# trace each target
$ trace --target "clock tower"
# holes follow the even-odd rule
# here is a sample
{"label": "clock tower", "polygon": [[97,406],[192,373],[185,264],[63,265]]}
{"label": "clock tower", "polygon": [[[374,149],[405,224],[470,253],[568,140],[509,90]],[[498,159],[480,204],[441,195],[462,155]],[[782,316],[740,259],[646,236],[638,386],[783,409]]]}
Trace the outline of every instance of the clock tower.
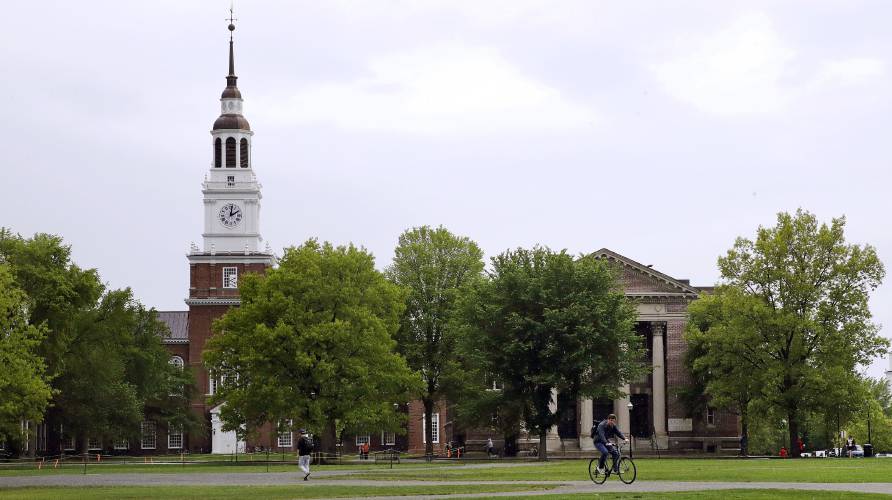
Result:
{"label": "clock tower", "polygon": [[230,32],[227,84],[221,95],[221,113],[214,123],[211,132],[211,163],[202,186],[204,212],[202,248],[193,243],[188,254],[190,273],[190,287],[186,303],[189,307],[188,318],[188,362],[195,374],[198,395],[192,403],[193,410],[204,418],[209,428],[206,438],[199,438],[190,446],[220,453],[232,453],[240,443],[232,441],[218,429],[214,417],[219,411],[208,406],[208,397],[214,393],[217,383],[209,375],[202,362],[205,344],[212,334],[212,323],[234,306],[239,306],[238,279],[246,273],[263,273],[276,262],[268,244],[264,248],[259,226],[261,186],[256,177],[251,153],[253,133],[243,113],[243,99],[236,83],[232,32],[236,29],[231,19],[228,28]]}

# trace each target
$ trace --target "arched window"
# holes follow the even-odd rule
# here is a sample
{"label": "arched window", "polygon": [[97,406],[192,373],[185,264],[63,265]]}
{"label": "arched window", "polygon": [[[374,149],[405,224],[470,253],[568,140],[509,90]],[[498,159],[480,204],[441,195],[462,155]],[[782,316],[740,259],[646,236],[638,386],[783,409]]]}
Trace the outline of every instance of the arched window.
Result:
{"label": "arched window", "polygon": [[249,168],[249,153],[248,142],[246,138],[242,138],[240,141],[240,168]]}
{"label": "arched window", "polygon": [[214,168],[221,168],[222,164],[222,143],[220,138],[216,138],[214,142]]}
{"label": "arched window", "polygon": [[184,360],[179,356],[172,356],[169,361],[169,365],[170,364],[182,370],[184,367]]}
{"label": "arched window", "polygon": [[234,137],[229,137],[226,141],[226,168],[235,168],[236,164],[236,141]]}

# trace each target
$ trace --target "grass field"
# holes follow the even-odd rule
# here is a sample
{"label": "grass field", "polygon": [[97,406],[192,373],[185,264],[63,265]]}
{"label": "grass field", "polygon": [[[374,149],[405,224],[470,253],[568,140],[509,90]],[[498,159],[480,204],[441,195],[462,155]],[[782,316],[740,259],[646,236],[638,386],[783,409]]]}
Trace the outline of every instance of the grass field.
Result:
{"label": "grass field", "polygon": [[[637,459],[636,463],[638,470],[638,480],[711,481],[768,482],[823,482],[830,483],[853,482],[892,482],[892,460],[880,459],[817,459],[807,460],[731,459]],[[434,468],[427,470],[379,471],[338,476],[339,479],[371,479],[380,480],[403,479],[448,481],[457,480],[503,481],[508,480],[588,480],[588,460],[551,461],[541,465],[484,469]]]}
{"label": "grass field", "polygon": [[[460,494],[544,490],[547,486],[500,485],[454,485],[432,487],[410,486],[367,487],[311,486],[253,486],[231,487],[207,486],[133,487],[55,488],[20,488],[1,490],[3,498],[9,500],[31,500],[54,499],[67,500],[140,499],[147,498],[168,500],[209,498],[220,499],[250,498],[279,499],[308,498],[331,498],[421,495],[428,494]],[[786,500],[878,499],[889,497],[885,495],[840,492],[801,491],[789,490],[727,490],[720,493],[723,500],[762,500],[782,498]],[[610,499],[639,499],[702,500],[716,498],[716,491],[698,492],[654,493],[609,493],[577,495],[548,495],[532,497],[551,500],[587,498]],[[490,498],[530,498],[524,497],[500,496]]]}

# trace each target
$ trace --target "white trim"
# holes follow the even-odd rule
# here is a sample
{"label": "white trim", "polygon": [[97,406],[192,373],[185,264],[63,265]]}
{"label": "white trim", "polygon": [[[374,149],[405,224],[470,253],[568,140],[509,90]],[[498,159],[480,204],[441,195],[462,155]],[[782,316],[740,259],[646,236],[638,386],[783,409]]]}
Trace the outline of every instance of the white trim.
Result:
{"label": "white trim", "polygon": [[371,435],[368,434],[364,435],[356,435],[356,440],[355,438],[356,446],[361,446],[362,444],[369,443],[370,445],[370,436]]}
{"label": "white trim", "polygon": [[[439,444],[440,430],[440,424],[439,413],[432,413],[432,420],[433,424],[432,429],[432,444]],[[426,445],[426,416],[422,415],[422,442]]]}
{"label": "white trim", "polygon": [[157,429],[154,421],[143,421],[141,424],[141,432],[140,445],[142,450],[154,450],[157,446]]}
{"label": "white trim", "polygon": [[[181,427],[170,426],[168,430],[168,440],[167,449],[182,449],[184,441],[184,435]],[[178,440],[178,443],[175,441]]]}
{"label": "white trim", "polygon": [[381,444],[384,446],[394,446],[396,443],[396,432],[381,431]]}
{"label": "white trim", "polygon": [[101,439],[97,438],[88,438],[88,443],[87,447],[88,451],[102,450],[102,443]]}

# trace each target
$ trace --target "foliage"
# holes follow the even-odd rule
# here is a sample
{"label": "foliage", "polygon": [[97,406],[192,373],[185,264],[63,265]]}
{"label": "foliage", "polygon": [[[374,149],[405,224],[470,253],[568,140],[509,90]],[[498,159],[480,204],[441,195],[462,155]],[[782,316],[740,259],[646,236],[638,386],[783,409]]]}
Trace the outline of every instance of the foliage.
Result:
{"label": "foliage", "polygon": [[25,294],[15,286],[8,265],[0,262],[0,364],[3,368],[0,372],[0,435],[15,436],[19,433],[21,420],[42,421],[44,412],[52,395],[43,358],[37,354],[37,350],[46,333],[45,327],[38,327],[28,324],[27,318],[29,305]]}
{"label": "foliage", "polygon": [[493,258],[489,280],[478,282],[466,301],[465,308],[469,323],[474,329],[468,337],[485,370],[502,378],[504,397],[522,406],[521,414],[527,429],[540,435],[539,457],[544,459],[546,433],[560,419],[560,409],[553,413],[552,389],[590,398],[615,396],[620,386],[643,372],[641,339],[632,331],[636,314],[633,306],[624,296],[609,265],[589,255],[575,259],[564,251],[556,252],[538,246],[531,250],[521,249],[505,252]]}
{"label": "foliage", "polygon": [[741,358],[753,360],[756,356],[753,351],[758,345],[757,334],[752,323],[747,320],[747,311],[759,306],[757,300],[732,287],[720,286],[711,294],[703,296],[688,307],[689,320],[685,334],[688,349],[685,355],[685,363],[692,377],[701,387],[702,393],[708,396],[710,406],[736,411],[741,418],[742,454],[748,454],[750,410],[751,402],[761,396],[764,385],[760,372],[752,370],[750,364],[741,362]]}
{"label": "foliage", "polygon": [[214,401],[225,402],[221,415],[226,431],[244,427],[249,433],[264,423],[291,419],[294,425],[323,432],[323,446],[333,447],[335,422],[356,431],[399,430],[400,416],[392,407],[419,390],[419,377],[407,367],[404,359],[394,352],[395,346],[392,336],[397,330],[404,307],[404,292],[375,269],[372,255],[351,245],[337,247],[311,239],[301,246],[286,249],[278,268],[268,270],[265,276],[247,274],[239,283],[241,306],[230,310],[214,324],[215,334],[207,344],[205,361],[210,371],[223,380]]}
{"label": "foliage", "polygon": [[[830,407],[838,403],[842,391],[857,378],[856,365],[886,352],[888,341],[878,335],[878,328],[872,323],[868,303],[869,293],[878,286],[884,275],[884,269],[873,247],[847,244],[844,237],[845,218],[833,219],[830,225],[819,223],[813,214],[800,210],[794,215],[780,213],[774,228],[759,228],[755,242],[740,237],[727,255],[719,259],[719,270],[728,288],[736,290],[738,300],[712,328],[721,328],[739,336],[738,349],[740,361],[748,372],[759,378],[762,391],[761,396],[771,408],[781,410],[786,414],[789,443],[795,443],[800,434],[800,425],[807,411]],[[795,457],[799,449],[791,446]]]}
{"label": "foliage", "polygon": [[[389,279],[407,290],[406,307],[396,337],[398,350],[406,359],[409,366],[421,374],[423,385],[418,395],[424,406],[425,421],[430,422],[435,404],[450,393],[464,393],[467,386],[458,375],[467,372],[457,362],[457,348],[460,330],[454,319],[456,307],[463,289],[470,283],[479,278],[483,270],[482,252],[474,242],[467,238],[454,235],[442,226],[435,229],[424,226],[405,231],[400,237],[393,261],[386,273]],[[425,426],[427,453],[432,453],[432,426]]]}
{"label": "foliage", "polygon": [[166,326],[158,320],[153,310],[147,310],[134,299],[131,290],[105,290],[95,270],[83,270],[71,262],[71,249],[58,237],[39,233],[29,240],[0,228],[0,258],[8,264],[15,284],[27,297],[28,325],[46,333],[40,337],[38,351],[52,380],[53,397],[47,419],[54,429],[62,426],[67,434],[98,438],[118,438],[137,435],[146,408],[161,422],[170,420],[192,429],[197,428],[197,423],[189,410],[188,400],[181,396],[170,397],[174,387],[192,386],[191,377],[168,364],[169,355],[161,341]]}

